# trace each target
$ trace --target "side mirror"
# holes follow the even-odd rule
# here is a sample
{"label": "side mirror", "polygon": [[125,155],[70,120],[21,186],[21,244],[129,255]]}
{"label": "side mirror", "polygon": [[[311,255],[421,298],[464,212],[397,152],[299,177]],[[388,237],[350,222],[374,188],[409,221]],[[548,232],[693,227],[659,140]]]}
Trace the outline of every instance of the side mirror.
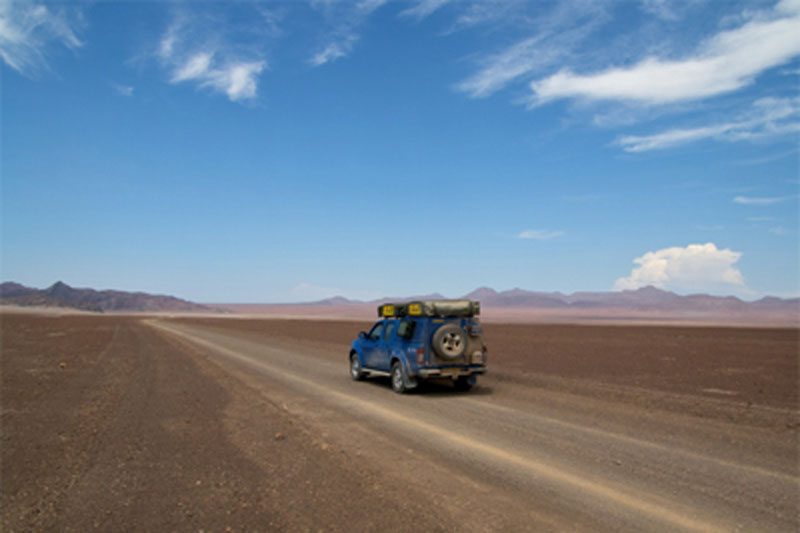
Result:
{"label": "side mirror", "polygon": [[366,339],[367,335],[366,332],[362,331],[360,333],[359,331],[358,337],[361,339]]}

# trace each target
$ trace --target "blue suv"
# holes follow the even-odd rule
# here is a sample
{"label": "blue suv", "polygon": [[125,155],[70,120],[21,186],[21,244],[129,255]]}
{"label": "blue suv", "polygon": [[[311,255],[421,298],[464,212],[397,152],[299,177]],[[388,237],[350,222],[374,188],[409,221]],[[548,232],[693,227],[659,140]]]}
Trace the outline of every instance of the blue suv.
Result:
{"label": "blue suv", "polygon": [[402,303],[388,303],[378,307],[378,316],[382,318],[373,325],[369,332],[360,332],[358,338],[353,341],[349,356],[351,379],[358,381],[372,375],[390,376],[393,391],[400,393],[415,388],[420,380],[433,379],[451,379],[458,390],[468,390],[474,386],[478,375],[487,372],[487,350],[478,316],[480,311],[479,302],[467,300],[427,300]]}

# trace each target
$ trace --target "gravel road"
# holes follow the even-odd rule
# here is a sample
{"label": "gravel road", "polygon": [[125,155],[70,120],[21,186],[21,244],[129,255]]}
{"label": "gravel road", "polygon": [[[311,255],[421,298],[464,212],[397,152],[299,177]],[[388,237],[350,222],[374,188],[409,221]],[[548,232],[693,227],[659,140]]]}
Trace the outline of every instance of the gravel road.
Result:
{"label": "gravel road", "polygon": [[404,396],[392,395],[384,382],[352,383],[345,374],[342,354],[329,349],[243,338],[229,332],[154,321],[149,325],[185,341],[256,380],[280,383],[285,408],[333,445],[358,453],[417,498],[421,495],[458,529],[528,529],[535,524],[556,529],[746,531],[761,530],[797,530],[798,483],[795,439],[776,439],[773,429],[760,429],[604,401],[600,399],[493,382],[464,395],[444,387]]}

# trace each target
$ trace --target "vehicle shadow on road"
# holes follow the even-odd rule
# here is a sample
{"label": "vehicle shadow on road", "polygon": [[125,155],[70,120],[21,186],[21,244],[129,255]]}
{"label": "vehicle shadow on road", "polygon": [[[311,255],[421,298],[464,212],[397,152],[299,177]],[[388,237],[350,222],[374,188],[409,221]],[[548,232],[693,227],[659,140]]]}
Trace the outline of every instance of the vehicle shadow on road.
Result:
{"label": "vehicle shadow on road", "polygon": [[[404,393],[420,397],[433,398],[466,397],[477,396],[485,396],[493,394],[493,387],[478,384],[468,391],[464,391],[456,390],[453,384],[447,381],[438,382],[436,381],[423,381],[415,388]],[[382,377],[374,377],[365,380],[365,383],[378,388],[384,389],[393,394],[390,378]]]}
{"label": "vehicle shadow on road", "polygon": [[493,394],[493,388],[479,383],[471,389],[467,391],[462,391],[455,389],[453,383],[443,382],[427,381],[419,384],[419,386],[410,393],[429,398],[456,397],[486,396]]}

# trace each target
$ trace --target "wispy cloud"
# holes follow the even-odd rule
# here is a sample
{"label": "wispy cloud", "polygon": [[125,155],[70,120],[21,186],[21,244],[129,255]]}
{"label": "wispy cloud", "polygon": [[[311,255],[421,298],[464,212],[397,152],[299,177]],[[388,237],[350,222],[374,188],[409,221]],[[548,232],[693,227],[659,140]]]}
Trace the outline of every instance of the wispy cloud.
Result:
{"label": "wispy cloud", "polygon": [[518,234],[517,238],[521,239],[540,240],[548,240],[565,235],[565,231],[538,230],[532,229],[528,229],[530,230],[525,230]]}
{"label": "wispy cloud", "polygon": [[771,205],[798,198],[795,194],[790,196],[770,197],[760,197],[738,196],[734,197],[733,202],[739,204],[745,205],[764,206]]}
{"label": "wispy cloud", "polygon": [[388,0],[363,0],[354,3],[349,1],[342,2],[318,0],[311,5],[321,11],[332,29],[327,33],[320,49],[309,58],[308,62],[314,67],[318,67],[346,56],[351,53],[359,39],[358,29],[373,12],[388,2]]}
{"label": "wispy cloud", "polygon": [[0,0],[0,55],[7,65],[26,76],[32,76],[41,70],[48,68],[47,49],[50,43],[57,43],[72,49],[80,48],[85,43],[77,36],[83,25],[83,17],[80,4],[76,6],[53,4],[46,5],[38,2],[15,2],[11,0]]}
{"label": "wispy cloud", "polygon": [[697,100],[735,91],[751,83],[755,78],[766,70],[786,63],[800,53],[800,3],[794,0],[784,0],[772,10],[754,12],[748,15],[748,22],[735,29],[720,32],[700,46],[694,53],[679,60],[662,59],[657,57],[648,57],[629,67],[613,67],[600,72],[582,75],[565,69],[546,78],[532,82],[530,86],[532,93],[530,104],[534,106],[565,98],[620,101],[651,105]]}
{"label": "wispy cloud", "polygon": [[427,17],[451,1],[452,0],[417,0],[416,4],[411,7],[404,10],[399,14],[402,16],[407,16],[416,18],[419,20]]}
{"label": "wispy cloud", "polygon": [[731,161],[730,163],[740,165],[758,165],[782,159],[791,155],[797,155],[798,151],[796,147],[790,150],[784,151],[757,158],[744,159]]}
{"label": "wispy cloud", "polygon": [[628,135],[620,138],[615,142],[628,152],[641,152],[669,148],[702,140],[711,139],[728,142],[754,140],[800,132],[800,98],[765,98],[755,102],[752,109],[735,121],[683,129],[678,128],[651,135],[641,136]]}
{"label": "wispy cloud", "polygon": [[[520,15],[524,16],[526,1],[514,0],[482,0],[466,1],[462,0],[457,4],[462,8],[448,33],[460,31],[480,26],[500,25],[505,26],[510,21],[514,21]],[[571,2],[566,2],[562,4],[571,4]]]}
{"label": "wispy cloud", "polygon": [[725,229],[725,225],[720,225],[716,224],[718,225],[698,225],[697,228],[698,229],[702,231],[721,231]]}
{"label": "wispy cloud", "polygon": [[485,58],[482,62],[484,66],[478,73],[458,84],[456,88],[474,98],[486,97],[501,89],[513,80],[530,72],[536,68],[540,68],[551,64],[563,55],[563,50],[556,48],[550,48],[542,54],[537,54],[537,50],[540,46],[542,37],[531,37],[517,43],[503,51]]}
{"label": "wispy cloud", "polygon": [[608,193],[586,193],[584,194],[566,195],[562,197],[563,200],[573,202],[593,202],[605,200],[609,199],[612,195]]}
{"label": "wispy cloud", "polygon": [[480,67],[479,71],[456,85],[456,90],[467,93],[471,98],[484,98],[503,88],[514,80],[532,76],[544,69],[560,63],[599,25],[605,20],[602,10],[597,6],[579,6],[568,3],[560,3],[551,11],[535,20],[530,31],[533,35],[517,42],[498,52],[483,56],[478,61]]}
{"label": "wispy cloud", "polygon": [[764,222],[771,222],[775,220],[775,217],[763,216],[761,217],[747,217],[747,221],[757,223]]}
{"label": "wispy cloud", "polygon": [[657,16],[659,19],[670,21],[678,20],[680,17],[680,7],[676,2],[669,0],[642,0],[642,9]]}
{"label": "wispy cloud", "polygon": [[329,43],[325,48],[313,56],[309,61],[312,66],[320,66],[345,56],[351,52],[358,38],[353,33],[340,39]]}
{"label": "wispy cloud", "polygon": [[119,95],[129,97],[133,95],[134,91],[134,87],[125,85],[119,84],[112,82],[110,85],[115,92]]}
{"label": "wispy cloud", "polygon": [[258,94],[259,75],[268,67],[260,47],[236,41],[232,36],[223,33],[219,24],[208,24],[195,14],[187,10],[177,13],[173,22],[162,36],[157,46],[156,54],[162,64],[167,69],[170,84],[192,83],[201,88],[206,88],[218,93],[225,94],[231,101],[238,102],[255,99]]}
{"label": "wispy cloud", "polygon": [[199,52],[181,61],[176,62],[170,82],[175,83],[200,78],[209,71],[213,54],[208,52]]}
{"label": "wispy cloud", "polygon": [[778,235],[784,235],[788,234],[788,232],[785,227],[780,226],[776,226],[769,229],[768,231],[773,234]]}

